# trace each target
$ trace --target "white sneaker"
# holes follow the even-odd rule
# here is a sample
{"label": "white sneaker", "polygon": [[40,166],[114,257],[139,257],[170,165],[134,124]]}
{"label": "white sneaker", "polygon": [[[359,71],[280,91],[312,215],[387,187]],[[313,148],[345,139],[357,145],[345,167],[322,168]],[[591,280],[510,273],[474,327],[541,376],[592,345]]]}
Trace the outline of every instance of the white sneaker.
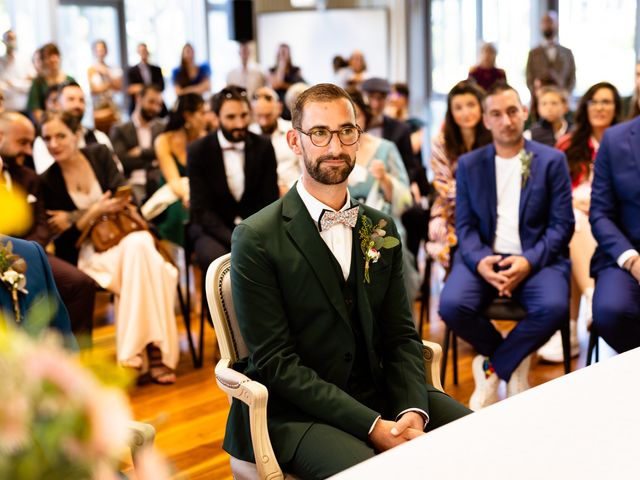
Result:
{"label": "white sneaker", "polygon": [[[560,331],[556,331],[552,336],[537,352],[540,358],[544,361],[551,363],[562,363],[564,359],[562,345],[562,339]],[[570,353],[572,358],[579,356],[579,343],[577,333],[577,321],[571,319],[570,324]]]}
{"label": "white sneaker", "polygon": [[527,390],[531,387],[528,381],[528,377],[531,361],[531,354],[523,360],[513,372],[507,384],[507,398]]}
{"label": "white sneaker", "polygon": [[475,389],[469,401],[469,409],[476,411],[490,405],[498,401],[498,389],[500,380],[496,373],[492,373],[490,377],[486,377],[483,365],[485,357],[481,355],[477,355],[472,362],[472,371],[475,383]]}

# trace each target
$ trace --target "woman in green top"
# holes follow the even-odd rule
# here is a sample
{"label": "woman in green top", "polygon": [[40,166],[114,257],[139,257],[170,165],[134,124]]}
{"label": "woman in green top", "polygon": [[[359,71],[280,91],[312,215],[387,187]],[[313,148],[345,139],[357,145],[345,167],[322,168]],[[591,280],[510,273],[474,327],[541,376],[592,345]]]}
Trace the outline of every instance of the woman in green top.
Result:
{"label": "woman in green top", "polygon": [[179,199],[168,207],[155,221],[160,237],[181,246],[184,246],[183,223],[188,219],[189,193],[188,187],[181,178],[187,176],[187,146],[193,141],[205,135],[205,122],[204,99],[198,94],[190,93],[178,97],[176,104],[169,114],[169,120],[164,132],[157,137],[154,145],[162,176],[160,185],[169,184],[171,189]]}
{"label": "woman in green top", "polygon": [[64,83],[75,82],[73,78],[61,71],[61,57],[60,52],[56,44],[52,43],[47,43],[39,49],[36,53],[40,58],[42,67],[41,74],[36,77],[33,81],[29,92],[27,104],[27,110],[35,121],[39,124],[46,109],[45,106],[48,90],[53,86]]}

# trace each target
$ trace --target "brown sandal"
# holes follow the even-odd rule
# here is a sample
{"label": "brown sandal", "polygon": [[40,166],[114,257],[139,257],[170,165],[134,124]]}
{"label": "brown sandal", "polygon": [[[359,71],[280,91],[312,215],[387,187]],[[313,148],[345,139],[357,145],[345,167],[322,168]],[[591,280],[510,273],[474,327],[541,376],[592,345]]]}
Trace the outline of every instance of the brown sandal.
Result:
{"label": "brown sandal", "polygon": [[152,382],[162,385],[170,385],[175,383],[176,377],[174,370],[168,367],[162,363],[162,353],[155,345],[147,345],[147,352],[149,360],[149,374]]}

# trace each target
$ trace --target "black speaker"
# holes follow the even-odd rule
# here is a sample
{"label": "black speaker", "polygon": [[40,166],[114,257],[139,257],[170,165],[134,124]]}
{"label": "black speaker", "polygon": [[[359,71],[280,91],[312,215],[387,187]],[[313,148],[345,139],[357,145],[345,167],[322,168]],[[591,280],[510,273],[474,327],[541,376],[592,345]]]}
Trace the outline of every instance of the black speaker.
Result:
{"label": "black speaker", "polygon": [[254,41],[253,0],[227,0],[227,10],[229,39],[240,42]]}

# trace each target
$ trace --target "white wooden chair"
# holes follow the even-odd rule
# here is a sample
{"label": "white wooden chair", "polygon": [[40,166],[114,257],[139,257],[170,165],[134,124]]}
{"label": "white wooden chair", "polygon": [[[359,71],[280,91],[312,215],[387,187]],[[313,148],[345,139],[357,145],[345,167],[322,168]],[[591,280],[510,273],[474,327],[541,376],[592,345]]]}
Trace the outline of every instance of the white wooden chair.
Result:
{"label": "white wooden chair", "polygon": [[[257,463],[255,464],[231,457],[230,462],[235,480],[262,479],[274,480],[296,478],[283,473],[276,459],[268,434],[266,412],[268,392],[265,386],[232,369],[232,365],[239,359],[247,357],[249,353],[239,329],[232,298],[230,278],[231,262],[231,255],[227,254],[213,261],[208,269],[206,277],[206,296],[213,321],[221,357],[215,368],[216,383],[228,396],[230,401],[235,398],[247,404],[249,408],[251,438]],[[425,367],[425,380],[441,390],[439,366],[442,356],[442,350],[439,344],[423,340],[423,355]]]}

